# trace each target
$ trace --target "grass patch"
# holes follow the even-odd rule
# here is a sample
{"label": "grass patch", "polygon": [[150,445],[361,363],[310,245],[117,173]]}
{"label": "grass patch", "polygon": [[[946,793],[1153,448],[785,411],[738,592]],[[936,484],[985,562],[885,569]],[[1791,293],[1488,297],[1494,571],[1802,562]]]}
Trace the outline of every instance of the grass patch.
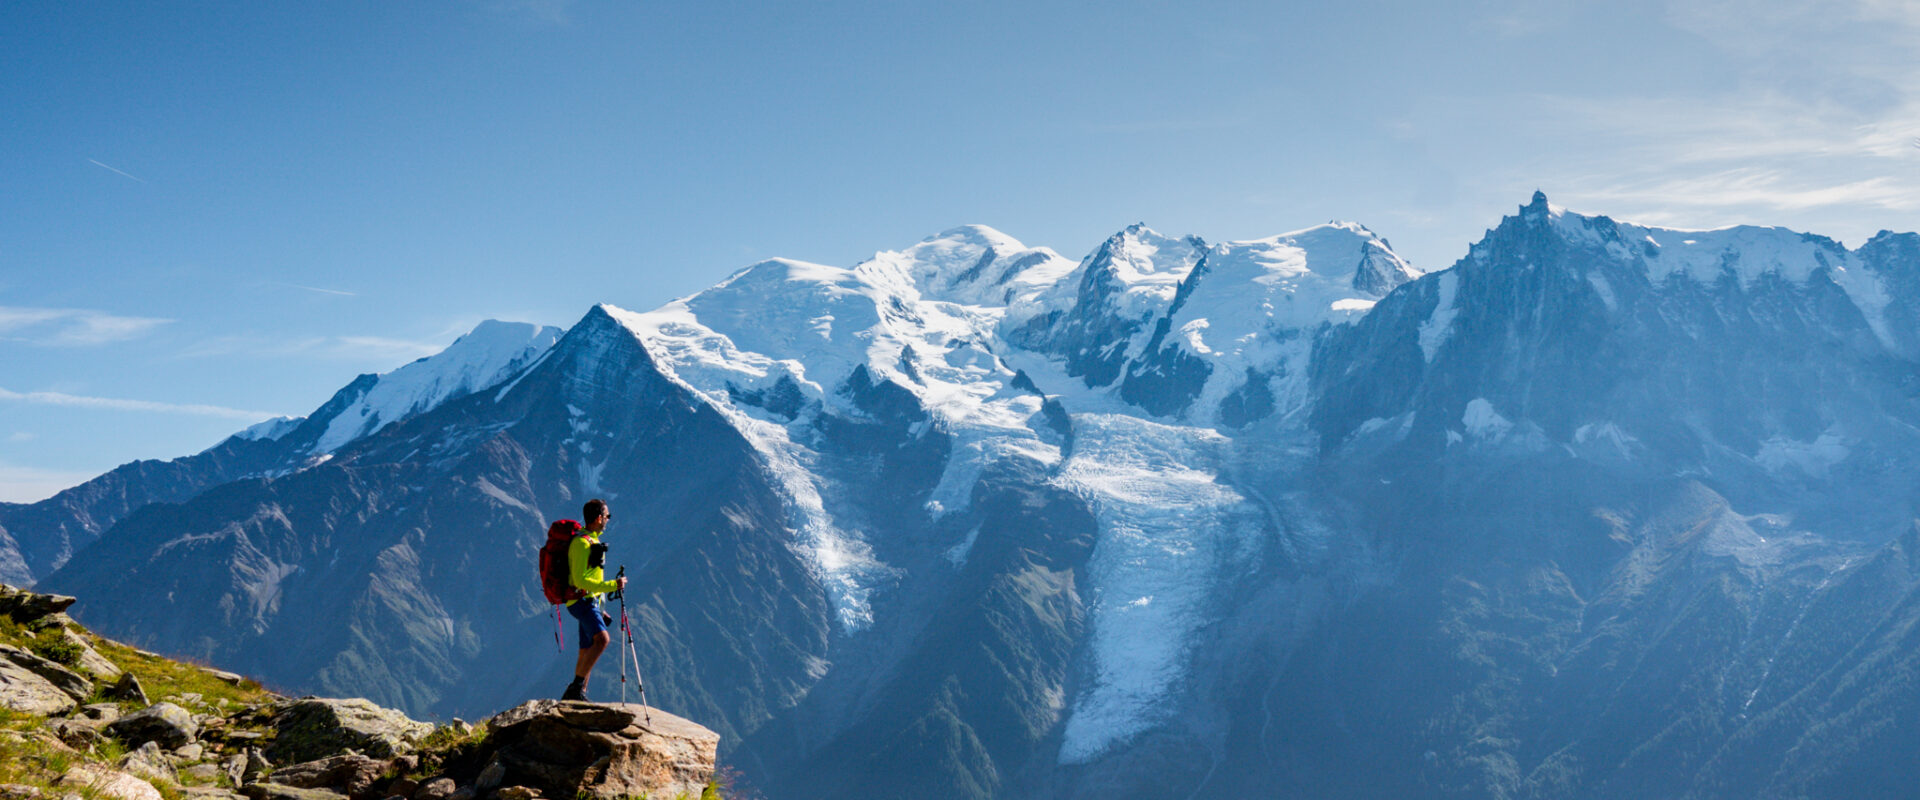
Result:
{"label": "grass patch", "polygon": [[224,699],[233,704],[251,705],[269,702],[274,696],[254,681],[244,678],[239,685],[231,684],[214,676],[205,668],[182,661],[147,655],[129,646],[96,637],[92,645],[96,651],[122,669],[133,674],[140,683],[149,697],[157,701],[168,696],[191,693],[200,695],[208,704],[215,704],[216,699]]}

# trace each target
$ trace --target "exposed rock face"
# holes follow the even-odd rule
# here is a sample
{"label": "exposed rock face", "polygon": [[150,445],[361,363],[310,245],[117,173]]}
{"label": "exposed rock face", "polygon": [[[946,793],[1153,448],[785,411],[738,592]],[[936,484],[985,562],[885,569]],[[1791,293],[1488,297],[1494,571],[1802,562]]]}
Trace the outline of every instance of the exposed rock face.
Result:
{"label": "exposed rock face", "polygon": [[326,790],[294,787],[271,783],[254,783],[241,788],[242,793],[252,800],[346,800],[345,796]]}
{"label": "exposed rock face", "polygon": [[57,782],[63,787],[75,790],[91,790],[96,796],[116,800],[163,800],[163,796],[148,782],[128,774],[88,764],[73,766]]}
{"label": "exposed rock face", "polygon": [[0,657],[29,670],[50,682],[77,701],[83,701],[91,697],[94,685],[85,678],[55,662],[23,649],[6,645],[0,645]]}
{"label": "exposed rock face", "polygon": [[700,725],[662,711],[633,704],[608,704],[539,700],[526,703],[489,720],[490,743],[498,747],[496,761],[504,768],[503,783],[536,788],[545,797],[614,800],[642,795],[654,797],[697,796],[713,778],[719,736]]}
{"label": "exposed rock face", "polygon": [[16,622],[25,623],[51,615],[63,612],[77,601],[76,597],[60,595],[40,594],[22,590],[9,586],[0,586],[0,613],[5,613],[13,617]]}
{"label": "exposed rock face", "polygon": [[306,698],[282,704],[276,714],[277,738],[266,755],[273,760],[283,762],[305,762],[332,755],[353,748],[373,757],[389,758],[410,750],[417,741],[432,732],[433,725],[412,720],[400,712],[381,707],[365,699]]}
{"label": "exposed rock face", "polygon": [[66,713],[74,708],[76,704],[72,697],[55,685],[34,672],[7,659],[0,659],[0,705],[15,711],[50,716],[54,716]]}
{"label": "exposed rock face", "polygon": [[178,775],[157,742],[149,741],[126,755],[119,766],[128,773],[153,781],[178,782]]}
{"label": "exposed rock face", "polygon": [[274,771],[268,779],[268,783],[301,788],[338,788],[354,799],[374,796],[376,784],[384,773],[392,766],[392,762],[354,753],[347,753],[314,761],[296,764]]}
{"label": "exposed rock face", "polygon": [[189,712],[174,703],[162,702],[124,717],[107,726],[107,733],[130,743],[158,742],[161,746],[170,749],[181,747],[195,740],[198,733],[198,726]]}

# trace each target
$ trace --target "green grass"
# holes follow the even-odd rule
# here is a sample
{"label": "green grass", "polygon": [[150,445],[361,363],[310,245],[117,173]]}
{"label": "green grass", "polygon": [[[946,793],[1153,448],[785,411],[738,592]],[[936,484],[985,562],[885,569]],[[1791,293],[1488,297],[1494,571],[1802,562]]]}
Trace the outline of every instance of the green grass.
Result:
{"label": "green grass", "polygon": [[201,695],[207,703],[217,705],[216,700],[224,699],[233,704],[250,705],[268,702],[273,699],[272,694],[251,679],[243,679],[239,685],[234,685],[213,676],[206,668],[186,662],[147,655],[125,645],[96,637],[91,644],[96,651],[122,669],[132,673],[141,684],[148,696],[156,701],[171,695],[193,693]]}

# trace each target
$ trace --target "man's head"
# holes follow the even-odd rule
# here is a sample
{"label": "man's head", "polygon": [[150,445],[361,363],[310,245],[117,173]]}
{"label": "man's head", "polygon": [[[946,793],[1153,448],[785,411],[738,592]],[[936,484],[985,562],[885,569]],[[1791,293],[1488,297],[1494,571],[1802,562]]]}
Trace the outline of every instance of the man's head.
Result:
{"label": "man's head", "polygon": [[607,504],[604,500],[596,498],[585,502],[582,513],[584,521],[584,527],[589,530],[602,530],[607,522],[611,517]]}

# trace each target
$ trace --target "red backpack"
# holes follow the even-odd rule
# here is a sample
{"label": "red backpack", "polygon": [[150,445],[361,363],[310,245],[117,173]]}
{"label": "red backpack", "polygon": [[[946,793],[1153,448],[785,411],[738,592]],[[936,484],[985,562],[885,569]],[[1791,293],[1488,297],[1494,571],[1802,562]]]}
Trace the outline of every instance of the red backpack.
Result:
{"label": "red backpack", "polygon": [[539,568],[542,588],[547,600],[554,605],[568,603],[586,596],[586,592],[571,584],[568,551],[572,541],[580,534],[582,529],[578,521],[563,519],[550,524],[545,545],[539,550]]}

